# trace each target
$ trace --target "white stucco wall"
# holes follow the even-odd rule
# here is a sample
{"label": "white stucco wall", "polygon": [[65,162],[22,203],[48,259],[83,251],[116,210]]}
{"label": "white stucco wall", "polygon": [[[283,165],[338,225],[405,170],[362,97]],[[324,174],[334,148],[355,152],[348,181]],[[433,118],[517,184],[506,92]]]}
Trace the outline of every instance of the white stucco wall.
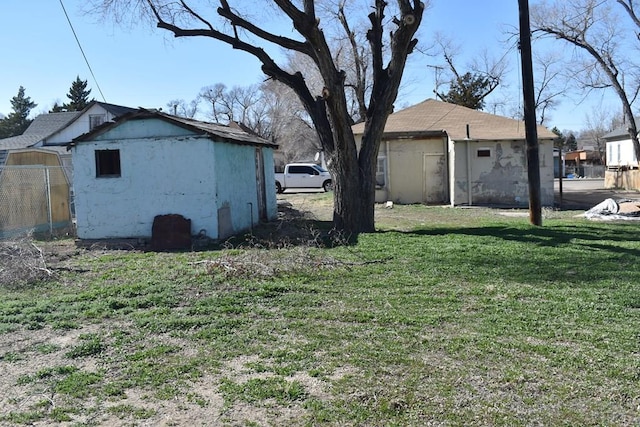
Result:
{"label": "white stucco wall", "polygon": [[[528,178],[526,164],[526,149],[524,140],[516,141],[458,141],[454,142],[455,156],[455,177],[452,192],[454,196],[454,205],[495,205],[524,206],[528,205]],[[554,201],[553,172],[553,145],[551,141],[539,141],[539,155],[541,186],[541,201],[544,206],[552,206]],[[478,157],[478,150],[489,150],[491,156],[485,157]]]}

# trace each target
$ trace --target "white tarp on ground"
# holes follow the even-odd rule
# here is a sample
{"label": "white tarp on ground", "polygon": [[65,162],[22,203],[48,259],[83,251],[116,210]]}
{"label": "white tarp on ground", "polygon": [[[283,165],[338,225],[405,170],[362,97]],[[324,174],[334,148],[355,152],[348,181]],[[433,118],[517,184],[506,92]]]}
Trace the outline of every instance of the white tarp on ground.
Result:
{"label": "white tarp on ground", "polygon": [[609,198],[599,204],[588,210],[584,215],[587,218],[595,220],[640,220],[640,201],[627,200],[627,199],[617,201],[613,199]]}

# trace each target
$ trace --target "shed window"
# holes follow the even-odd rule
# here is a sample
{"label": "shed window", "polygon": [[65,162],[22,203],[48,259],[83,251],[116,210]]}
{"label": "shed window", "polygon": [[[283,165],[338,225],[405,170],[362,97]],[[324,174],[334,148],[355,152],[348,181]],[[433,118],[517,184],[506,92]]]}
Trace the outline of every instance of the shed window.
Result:
{"label": "shed window", "polygon": [[477,151],[477,157],[491,157],[491,152],[490,148],[478,148]]}
{"label": "shed window", "polygon": [[96,172],[96,177],[121,177],[120,154],[119,150],[95,150]]}

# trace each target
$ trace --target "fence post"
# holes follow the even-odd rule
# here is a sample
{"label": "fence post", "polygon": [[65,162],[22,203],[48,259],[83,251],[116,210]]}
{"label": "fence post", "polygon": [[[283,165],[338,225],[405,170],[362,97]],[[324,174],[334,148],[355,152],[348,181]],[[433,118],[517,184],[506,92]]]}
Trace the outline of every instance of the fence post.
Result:
{"label": "fence post", "polygon": [[45,182],[47,194],[47,200],[48,220],[50,233],[50,237],[54,236],[53,235],[53,225],[52,216],[51,195],[50,174],[49,167],[44,167],[45,175]]}

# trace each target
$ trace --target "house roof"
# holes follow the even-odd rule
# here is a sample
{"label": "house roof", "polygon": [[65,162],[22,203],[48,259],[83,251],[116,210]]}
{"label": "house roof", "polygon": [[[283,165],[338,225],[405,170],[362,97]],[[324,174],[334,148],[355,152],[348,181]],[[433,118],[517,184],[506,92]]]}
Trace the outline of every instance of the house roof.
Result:
{"label": "house roof", "polygon": [[203,135],[227,142],[261,145],[277,148],[277,145],[267,140],[251,134],[241,129],[220,124],[204,122],[192,119],[170,115],[156,110],[149,110],[141,108],[132,112],[119,117],[115,122],[109,122],[99,126],[90,132],[75,138],[70,145],[74,145],[78,142],[89,141],[112,128],[116,127],[127,121],[150,119],[159,119],[173,124],[189,130],[197,134]]}
{"label": "house roof", "polygon": [[0,150],[6,150],[15,149],[26,148],[35,144],[42,140],[44,137],[39,134],[24,134],[16,136],[2,139],[0,139]]}
{"label": "house roof", "polygon": [[605,140],[613,140],[626,139],[630,139],[630,135],[628,130],[626,126],[622,126],[618,128],[617,128],[601,137]]}
{"label": "house roof", "polygon": [[[453,140],[461,140],[467,138],[467,124],[469,127],[469,138],[473,140],[516,140],[525,138],[525,125],[523,121],[513,119],[484,112],[457,105],[431,99],[428,99],[420,103],[389,115],[384,131],[386,137],[395,137],[431,134],[447,134]],[[537,125],[538,139],[556,139],[557,135],[542,126]],[[364,122],[351,127],[355,134],[362,134],[364,130]]]}
{"label": "house roof", "polygon": [[0,139],[0,150],[5,150],[25,148],[31,147],[46,139],[56,133],[67,127],[78,119],[86,111],[96,103],[115,116],[118,116],[133,111],[137,111],[133,108],[127,107],[95,101],[92,101],[81,111],[49,113],[41,114],[35,117],[30,125],[22,135],[15,136],[10,138]]}
{"label": "house roof", "polygon": [[30,125],[23,134],[24,135],[30,134],[35,135],[44,135],[45,137],[63,128],[77,117],[81,113],[77,111],[72,112],[63,112],[43,114],[36,116]]}

